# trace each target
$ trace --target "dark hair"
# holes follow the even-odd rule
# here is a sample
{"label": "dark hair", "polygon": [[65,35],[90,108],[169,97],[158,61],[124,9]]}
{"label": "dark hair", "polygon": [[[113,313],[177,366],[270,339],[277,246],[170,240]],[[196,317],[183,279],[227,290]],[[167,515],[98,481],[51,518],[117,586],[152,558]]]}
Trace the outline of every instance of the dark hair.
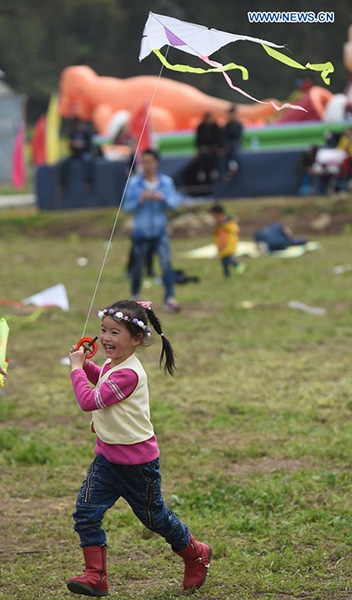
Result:
{"label": "dark hair", "polygon": [[[175,368],[174,353],[171,344],[163,333],[161,324],[157,316],[151,308],[144,309],[138,302],[131,300],[122,300],[114,303],[107,307],[106,308],[107,310],[112,309],[115,311],[120,311],[125,315],[132,319],[137,319],[141,321],[146,325],[150,322],[154,329],[161,337],[162,345],[162,349],[160,357],[160,367],[164,365],[164,372],[168,371],[172,376]],[[134,336],[143,333],[143,341],[147,341],[147,332],[131,322],[126,320],[121,321],[116,319],[117,322],[124,324],[130,333]]]}
{"label": "dark hair", "polygon": [[151,148],[147,148],[142,152],[142,156],[149,155],[153,156],[155,159],[155,160],[159,162],[160,161],[160,157],[159,152]]}
{"label": "dark hair", "polygon": [[218,204],[214,204],[210,209],[211,214],[212,213],[221,214],[225,214],[225,210],[222,205]]}

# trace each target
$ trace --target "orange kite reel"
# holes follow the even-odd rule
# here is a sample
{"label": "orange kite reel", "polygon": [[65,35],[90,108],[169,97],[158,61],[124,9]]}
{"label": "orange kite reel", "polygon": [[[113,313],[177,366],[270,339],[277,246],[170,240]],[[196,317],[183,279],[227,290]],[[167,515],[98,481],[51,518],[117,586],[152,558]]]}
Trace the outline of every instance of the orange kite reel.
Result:
{"label": "orange kite reel", "polygon": [[88,359],[92,358],[97,352],[98,350],[98,344],[95,342],[98,340],[98,336],[94,337],[96,338],[84,337],[75,345],[77,349],[83,346],[84,350],[85,357]]}

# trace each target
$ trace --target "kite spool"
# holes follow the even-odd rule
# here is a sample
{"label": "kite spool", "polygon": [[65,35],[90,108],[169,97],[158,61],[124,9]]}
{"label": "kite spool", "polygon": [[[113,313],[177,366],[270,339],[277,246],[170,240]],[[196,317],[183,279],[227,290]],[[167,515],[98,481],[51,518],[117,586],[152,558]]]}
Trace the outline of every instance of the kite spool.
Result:
{"label": "kite spool", "polygon": [[98,350],[98,346],[96,342],[97,338],[98,339],[97,335],[95,338],[85,337],[84,337],[76,344],[76,348],[78,349],[83,346],[84,350],[85,357],[88,359],[92,358],[96,354]]}

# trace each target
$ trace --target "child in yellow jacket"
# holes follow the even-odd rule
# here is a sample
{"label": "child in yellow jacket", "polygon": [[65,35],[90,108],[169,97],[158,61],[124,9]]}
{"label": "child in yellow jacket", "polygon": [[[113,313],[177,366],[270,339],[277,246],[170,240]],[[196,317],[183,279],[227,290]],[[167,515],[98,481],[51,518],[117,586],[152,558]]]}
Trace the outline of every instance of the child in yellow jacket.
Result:
{"label": "child in yellow jacket", "polygon": [[236,273],[242,274],[246,268],[244,264],[239,262],[234,258],[234,254],[237,248],[240,230],[238,224],[230,217],[226,213],[224,209],[221,205],[214,205],[210,211],[213,216],[215,221],[214,240],[218,250],[218,254],[223,267],[225,277],[230,277],[230,265],[234,265]]}

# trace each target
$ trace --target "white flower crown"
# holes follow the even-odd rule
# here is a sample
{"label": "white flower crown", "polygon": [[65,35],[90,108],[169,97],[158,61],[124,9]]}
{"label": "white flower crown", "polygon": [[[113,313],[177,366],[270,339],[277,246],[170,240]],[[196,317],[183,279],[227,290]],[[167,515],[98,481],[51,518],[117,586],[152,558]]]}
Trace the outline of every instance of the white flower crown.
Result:
{"label": "white flower crown", "polygon": [[146,325],[143,321],[139,320],[136,318],[131,319],[128,315],[126,315],[120,311],[116,311],[111,308],[110,309],[106,309],[98,311],[98,318],[102,319],[107,316],[111,317],[118,320],[124,320],[129,322],[141,328],[146,334],[149,338],[151,335],[151,331],[150,327]]}

